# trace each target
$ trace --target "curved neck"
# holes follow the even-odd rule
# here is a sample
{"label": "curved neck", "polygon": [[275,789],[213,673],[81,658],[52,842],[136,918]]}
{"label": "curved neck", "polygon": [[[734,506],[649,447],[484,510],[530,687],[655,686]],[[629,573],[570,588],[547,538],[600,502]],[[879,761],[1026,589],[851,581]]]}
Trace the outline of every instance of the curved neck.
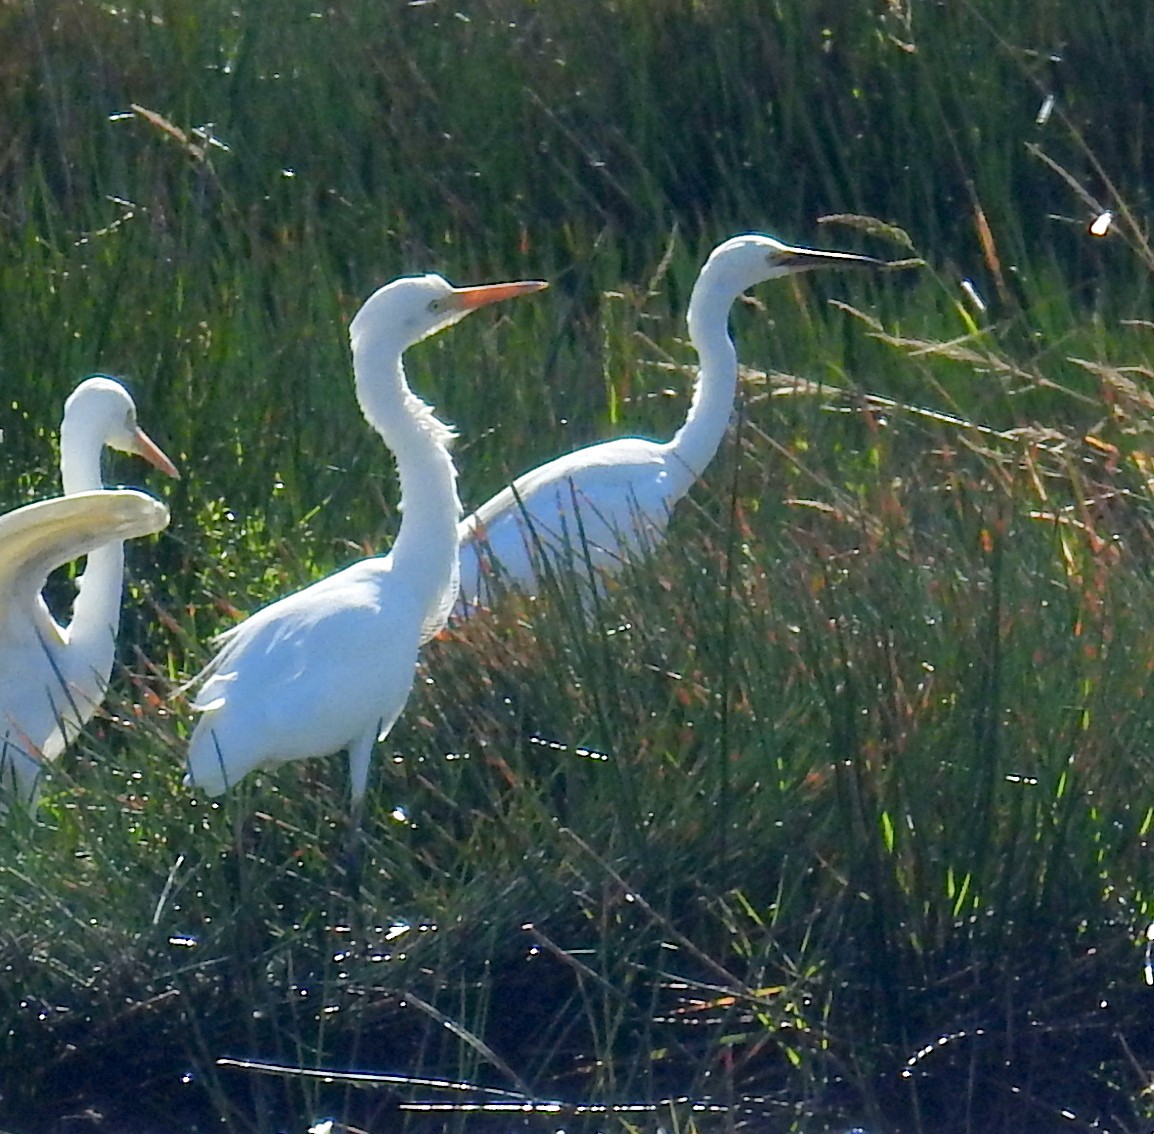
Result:
{"label": "curved neck", "polygon": [[[73,604],[72,620],[68,628],[69,658],[77,682],[90,682],[95,677],[101,689],[107,682],[115,650],[115,641],[119,626],[124,567],[123,541],[113,541],[88,553],[84,573],[77,582],[78,592]],[[66,417],[61,429],[61,479],[65,495],[104,488],[100,462],[104,446],[103,437],[94,433],[87,422],[77,422]]]}
{"label": "curved neck", "polygon": [[66,416],[61,426],[60,441],[60,467],[63,490],[65,495],[104,488],[101,463],[104,444],[104,439],[93,431],[87,422],[79,422]]}
{"label": "curved neck", "polygon": [[455,593],[458,586],[457,527],[462,511],[456,484],[456,471],[448,449],[454,434],[408,386],[401,361],[403,345],[384,335],[365,334],[358,338],[353,350],[357,397],[363,413],[395,456],[401,488],[401,523],[390,554],[393,572],[403,572],[408,583],[415,589],[428,611],[443,603],[447,592]]}
{"label": "curved neck", "polygon": [[724,436],[732,412],[737,386],[737,354],[728,332],[728,312],[736,296],[709,285],[708,276],[703,272],[695,285],[688,309],[688,326],[690,338],[698,354],[699,368],[690,407],[685,421],[669,443],[668,448],[685,465],[690,482],[700,476],[715,454]]}

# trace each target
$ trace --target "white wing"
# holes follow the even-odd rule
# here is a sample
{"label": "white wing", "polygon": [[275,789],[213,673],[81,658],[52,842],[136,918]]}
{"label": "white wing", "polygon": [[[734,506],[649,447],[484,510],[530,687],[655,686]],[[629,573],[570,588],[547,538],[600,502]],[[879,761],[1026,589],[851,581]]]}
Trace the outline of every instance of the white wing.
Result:
{"label": "white wing", "polygon": [[165,505],[148,495],[134,490],[95,490],[51,499],[27,505],[0,516],[0,624],[5,620],[13,603],[26,610],[35,603],[50,572],[58,566],[77,558],[106,543],[147,535],[161,530],[169,523],[169,511]]}

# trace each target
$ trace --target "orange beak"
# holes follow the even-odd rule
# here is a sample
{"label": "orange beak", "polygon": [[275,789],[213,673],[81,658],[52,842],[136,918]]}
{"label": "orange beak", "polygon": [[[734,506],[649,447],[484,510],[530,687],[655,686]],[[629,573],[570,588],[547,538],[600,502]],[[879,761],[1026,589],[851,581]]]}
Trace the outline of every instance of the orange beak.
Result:
{"label": "orange beak", "polygon": [[173,478],[180,479],[180,473],[174,464],[152,439],[143,430],[137,427],[134,437],[136,447],[134,451],[160,471]]}
{"label": "orange beak", "polygon": [[453,294],[454,305],[461,311],[472,311],[482,306],[542,290],[549,286],[545,281],[520,281],[455,288]]}

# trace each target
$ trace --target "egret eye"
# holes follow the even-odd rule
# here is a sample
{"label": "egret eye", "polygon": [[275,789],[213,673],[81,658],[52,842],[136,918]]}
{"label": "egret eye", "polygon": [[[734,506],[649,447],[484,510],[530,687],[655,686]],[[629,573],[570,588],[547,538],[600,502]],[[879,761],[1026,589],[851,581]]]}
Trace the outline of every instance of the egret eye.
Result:
{"label": "egret eye", "polygon": [[428,306],[428,310],[432,313],[438,313],[445,309],[445,300],[442,298],[438,298],[431,301]]}

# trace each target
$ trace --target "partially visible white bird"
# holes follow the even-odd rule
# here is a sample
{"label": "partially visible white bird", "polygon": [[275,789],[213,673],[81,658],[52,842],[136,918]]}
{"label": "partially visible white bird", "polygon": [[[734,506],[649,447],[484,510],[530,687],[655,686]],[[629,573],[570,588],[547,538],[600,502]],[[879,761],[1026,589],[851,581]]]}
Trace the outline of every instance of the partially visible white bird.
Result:
{"label": "partially visible white bird", "polygon": [[222,647],[197,680],[204,680],[192,706],[201,714],[191,737],[186,781],[216,796],[254,769],[345,750],[348,754],[355,830],[359,822],[374,742],[387,736],[404,707],[413,683],[419,645],[444,626],[457,592],[457,527],[461,511],[449,446],[454,434],[408,386],[402,365],[402,351],[487,304],[539,290],[547,285],[534,281],[455,288],[438,275],[399,278],[372,294],[353,319],[350,331],[357,395],[363,414],[393,452],[399,473],[403,513],[396,540],[388,555],[366,558],[262,609],[221,636]]}
{"label": "partially visible white bird", "polygon": [[[134,491],[102,492],[101,455],[106,446],[137,454],[171,476],[179,475],[169,459],[136,423],[136,408],[126,389],[111,378],[96,375],[81,383],[66,402],[61,432],[61,472],[65,496],[20,508],[0,518],[0,779],[14,797],[32,810],[37,802],[43,765],[57,759],[103,700],[112,668],[119,625],[124,563],[123,540],[159,531],[168,523],[168,510],[158,500]],[[67,627],[56,623],[40,594],[51,569],[86,553],[88,557]]]}
{"label": "partially visible white bird", "polygon": [[488,602],[492,583],[536,595],[542,551],[563,568],[571,562],[578,570],[586,569],[586,554],[596,576],[614,574],[633,556],[651,549],[663,536],[672,508],[703,472],[720,445],[732,413],[738,376],[737,356],[727,328],[730,308],[741,293],[759,282],[820,267],[883,266],[883,261],[858,255],[788,246],[766,235],[751,233],[730,238],[714,249],[697,278],[688,307],[688,334],[699,355],[699,371],[686,421],[670,441],[662,443],[632,436],[588,445],[523,474],[460,523],[460,560],[461,596],[454,613],[462,617]]}

